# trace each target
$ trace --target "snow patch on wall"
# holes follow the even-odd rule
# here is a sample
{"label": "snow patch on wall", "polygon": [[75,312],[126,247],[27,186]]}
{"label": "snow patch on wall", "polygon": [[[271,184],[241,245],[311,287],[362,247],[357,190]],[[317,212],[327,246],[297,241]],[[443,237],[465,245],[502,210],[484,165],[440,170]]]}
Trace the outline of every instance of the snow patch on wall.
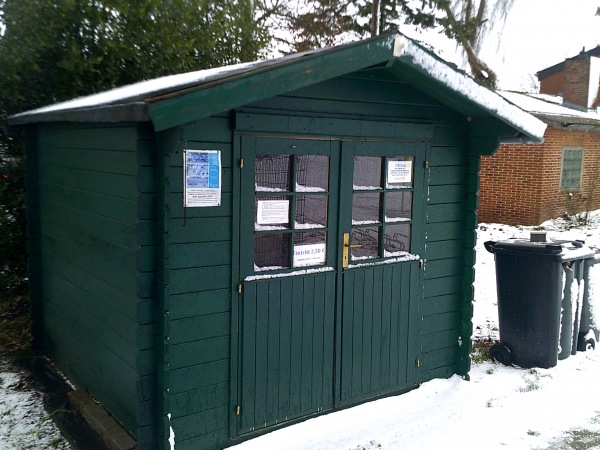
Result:
{"label": "snow patch on wall", "polygon": [[[169,426],[169,438],[168,440],[170,444],[170,448],[171,450],[175,450],[175,434],[173,429],[171,425],[170,425]],[[171,421],[171,415],[172,414],[168,413],[167,416],[170,424],[170,423]]]}
{"label": "snow patch on wall", "polygon": [[[266,274],[249,276],[244,279],[244,281],[253,281],[270,279],[287,277],[305,275],[334,271],[334,267],[324,267],[320,268],[308,269],[302,270],[298,270],[287,273],[275,274]],[[258,269],[261,270],[265,270],[265,266]]]}
{"label": "snow patch on wall", "polygon": [[363,267],[376,266],[385,264],[389,264],[401,262],[420,260],[421,259],[419,255],[412,254],[407,252],[397,252],[403,256],[385,260],[367,263],[350,264],[347,268],[358,268]]}

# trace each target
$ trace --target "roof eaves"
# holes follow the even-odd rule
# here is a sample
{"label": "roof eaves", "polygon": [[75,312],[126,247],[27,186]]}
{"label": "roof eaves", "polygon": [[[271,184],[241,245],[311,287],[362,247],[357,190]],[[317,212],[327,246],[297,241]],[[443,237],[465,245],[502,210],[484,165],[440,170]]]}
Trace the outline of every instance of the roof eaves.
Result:
{"label": "roof eaves", "polygon": [[550,124],[556,125],[562,128],[568,128],[572,129],[577,128],[584,129],[594,129],[594,131],[600,130],[600,119],[589,118],[558,114],[532,112],[533,115]]}
{"label": "roof eaves", "polygon": [[522,135],[525,140],[533,142],[542,142],[546,126],[543,122],[489,88],[479,83],[466,73],[456,68],[451,67],[448,63],[408,39],[404,39],[403,42],[397,41],[395,54],[397,61],[409,65],[419,71],[423,76],[434,80],[458,96],[477,106],[488,114],[515,129],[516,134]]}
{"label": "roof eaves", "polygon": [[14,126],[24,125],[36,122],[104,122],[108,123],[121,122],[148,122],[151,120],[146,103],[142,102],[133,102],[131,103],[110,105],[102,105],[93,107],[73,109],[61,110],[43,113],[36,113],[35,110],[29,113],[11,116],[7,121],[9,125]]}

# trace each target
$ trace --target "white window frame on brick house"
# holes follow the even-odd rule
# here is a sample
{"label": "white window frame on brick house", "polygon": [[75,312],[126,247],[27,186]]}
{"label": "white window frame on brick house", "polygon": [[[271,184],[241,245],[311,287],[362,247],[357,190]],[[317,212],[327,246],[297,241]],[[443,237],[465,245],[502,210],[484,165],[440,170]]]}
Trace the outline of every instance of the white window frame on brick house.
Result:
{"label": "white window frame on brick house", "polygon": [[582,187],[583,166],[584,162],[585,152],[583,147],[569,146],[563,146],[561,165],[560,191],[580,191]]}

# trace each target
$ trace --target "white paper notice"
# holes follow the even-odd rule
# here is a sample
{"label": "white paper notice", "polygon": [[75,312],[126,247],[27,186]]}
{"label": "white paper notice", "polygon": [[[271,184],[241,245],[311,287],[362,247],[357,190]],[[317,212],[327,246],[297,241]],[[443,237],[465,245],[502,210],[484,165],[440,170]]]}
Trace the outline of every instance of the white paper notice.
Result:
{"label": "white paper notice", "polygon": [[221,206],[221,152],[216,150],[184,150],[184,207],[200,207]]}
{"label": "white paper notice", "polygon": [[388,176],[387,183],[391,184],[396,183],[410,183],[412,180],[412,161],[405,161],[389,160],[388,163]]}
{"label": "white paper notice", "polygon": [[285,224],[289,223],[289,200],[259,200],[257,206],[257,224],[261,225],[268,224]]}
{"label": "white paper notice", "polygon": [[314,265],[321,265],[326,263],[326,243],[319,243],[318,244],[298,245],[294,246],[293,267],[300,267]]}

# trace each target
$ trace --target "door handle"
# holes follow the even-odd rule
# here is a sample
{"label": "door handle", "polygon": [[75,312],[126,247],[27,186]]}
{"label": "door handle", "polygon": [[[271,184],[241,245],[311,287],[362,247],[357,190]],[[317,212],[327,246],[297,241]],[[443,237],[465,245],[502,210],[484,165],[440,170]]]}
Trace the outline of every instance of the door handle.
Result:
{"label": "door handle", "polygon": [[349,248],[359,248],[364,246],[361,244],[344,244],[344,247]]}
{"label": "door handle", "polygon": [[343,253],[342,268],[347,268],[349,264],[350,252],[349,248],[358,248],[363,247],[363,245],[357,244],[350,244],[350,234],[348,233],[344,233],[343,236]]}

